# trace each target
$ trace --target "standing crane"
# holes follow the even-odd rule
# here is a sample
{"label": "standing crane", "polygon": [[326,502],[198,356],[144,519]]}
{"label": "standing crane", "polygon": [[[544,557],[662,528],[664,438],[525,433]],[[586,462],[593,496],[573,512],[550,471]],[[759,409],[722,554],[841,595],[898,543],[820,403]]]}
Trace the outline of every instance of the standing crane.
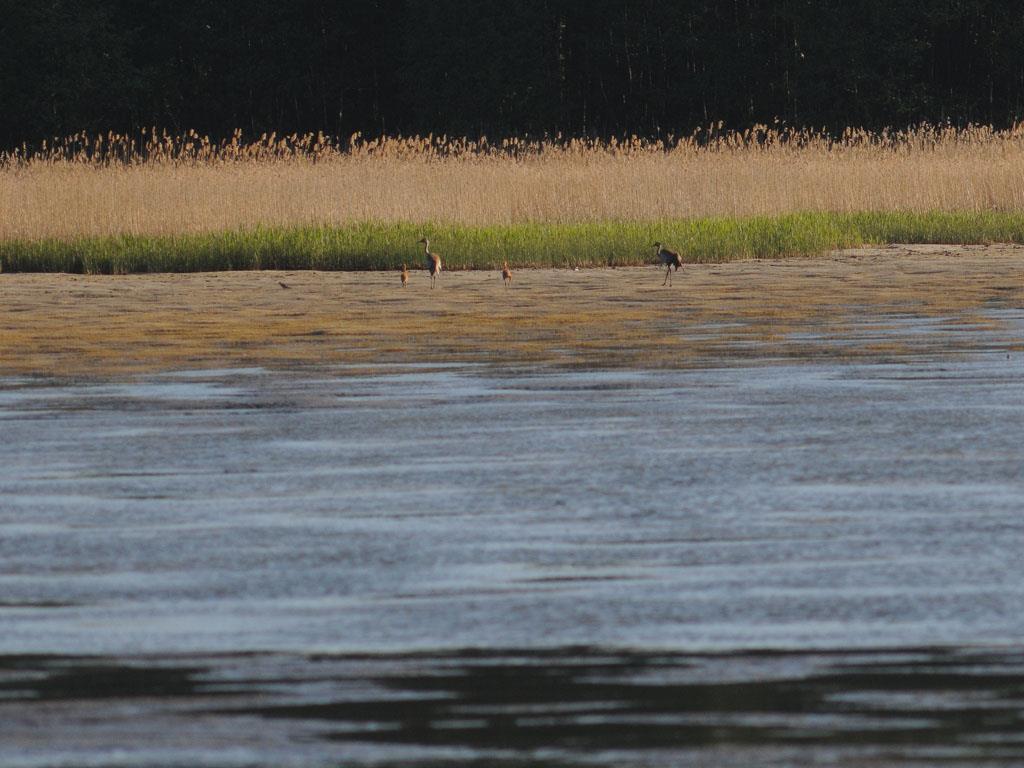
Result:
{"label": "standing crane", "polygon": [[666,276],[663,285],[671,285],[671,274],[673,270],[678,271],[682,266],[682,260],[679,254],[666,248],[659,242],[655,242],[652,247],[657,248],[657,255],[661,264],[666,265]]}
{"label": "standing crane", "polygon": [[418,243],[424,245],[426,260],[426,266],[430,273],[431,279],[431,288],[434,288],[435,281],[442,268],[442,263],[440,255],[435,253],[431,253],[429,249],[429,242],[428,238],[424,237]]}
{"label": "standing crane", "polygon": [[512,272],[508,265],[507,260],[503,264],[502,274],[504,286],[508,288],[512,281]]}

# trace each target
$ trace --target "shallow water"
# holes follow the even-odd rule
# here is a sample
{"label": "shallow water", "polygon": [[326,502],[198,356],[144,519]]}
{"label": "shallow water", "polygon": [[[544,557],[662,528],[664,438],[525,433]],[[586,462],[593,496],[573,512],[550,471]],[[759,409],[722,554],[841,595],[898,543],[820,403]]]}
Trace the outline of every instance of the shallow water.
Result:
{"label": "shallow water", "polygon": [[[50,387],[13,379],[0,385],[0,737],[4,765],[570,765],[931,764],[1017,764],[1024,753],[1024,446],[1024,359],[975,329],[979,353],[954,359],[908,358],[886,364],[807,363],[684,371],[512,372],[480,367],[405,367],[369,377],[334,370],[293,376],[252,369],[170,374],[131,384]],[[1017,330],[1024,326],[1012,312],[1001,319]]]}

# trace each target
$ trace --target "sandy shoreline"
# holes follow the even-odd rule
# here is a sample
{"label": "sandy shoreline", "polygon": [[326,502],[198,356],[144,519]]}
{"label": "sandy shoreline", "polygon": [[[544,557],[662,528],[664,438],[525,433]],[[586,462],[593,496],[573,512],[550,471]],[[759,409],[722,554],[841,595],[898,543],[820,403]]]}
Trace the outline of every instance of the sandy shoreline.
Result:
{"label": "sandy shoreline", "polygon": [[[444,273],[432,292],[426,272],[414,271],[408,288],[401,288],[397,273],[307,272],[239,272],[114,276],[0,274],[0,375],[70,378],[119,377],[179,369],[260,366],[350,365],[355,372],[395,363],[506,363],[530,365],[678,367],[739,363],[752,359],[808,359],[822,356],[887,359],[907,354],[957,353],[956,334],[900,334],[900,316],[947,318],[966,327],[997,325],[987,310],[1024,307],[1024,246],[988,246],[898,246],[837,252],[818,258],[686,265],[670,287],[662,287],[662,272],[655,267],[589,270],[519,270],[510,290],[504,290],[499,272]],[[1007,337],[1006,349],[1024,349],[1024,341]]]}

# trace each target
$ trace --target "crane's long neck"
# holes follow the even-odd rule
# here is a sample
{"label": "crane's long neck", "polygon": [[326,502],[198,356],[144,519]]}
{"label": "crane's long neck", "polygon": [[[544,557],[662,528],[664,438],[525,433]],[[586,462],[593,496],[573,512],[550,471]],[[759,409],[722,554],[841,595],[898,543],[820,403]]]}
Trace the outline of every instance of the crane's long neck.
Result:
{"label": "crane's long neck", "polygon": [[429,256],[430,255],[429,246],[429,240],[425,239],[424,240],[423,242],[424,246],[425,254]]}

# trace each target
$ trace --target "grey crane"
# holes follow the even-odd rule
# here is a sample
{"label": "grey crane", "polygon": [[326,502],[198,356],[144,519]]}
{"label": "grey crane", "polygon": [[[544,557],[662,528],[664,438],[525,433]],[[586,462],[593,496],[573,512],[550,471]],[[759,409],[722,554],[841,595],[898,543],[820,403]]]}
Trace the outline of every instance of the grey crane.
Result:
{"label": "grey crane", "polygon": [[426,260],[426,266],[430,273],[431,279],[431,288],[434,288],[435,281],[442,268],[442,262],[439,254],[433,253],[429,250],[429,242],[428,238],[424,237],[418,243],[424,245]]}
{"label": "grey crane", "polygon": [[666,265],[666,276],[663,285],[671,285],[671,274],[673,270],[678,271],[682,266],[682,260],[679,253],[669,250],[661,242],[655,242],[652,247],[657,248],[657,253],[660,264]]}

